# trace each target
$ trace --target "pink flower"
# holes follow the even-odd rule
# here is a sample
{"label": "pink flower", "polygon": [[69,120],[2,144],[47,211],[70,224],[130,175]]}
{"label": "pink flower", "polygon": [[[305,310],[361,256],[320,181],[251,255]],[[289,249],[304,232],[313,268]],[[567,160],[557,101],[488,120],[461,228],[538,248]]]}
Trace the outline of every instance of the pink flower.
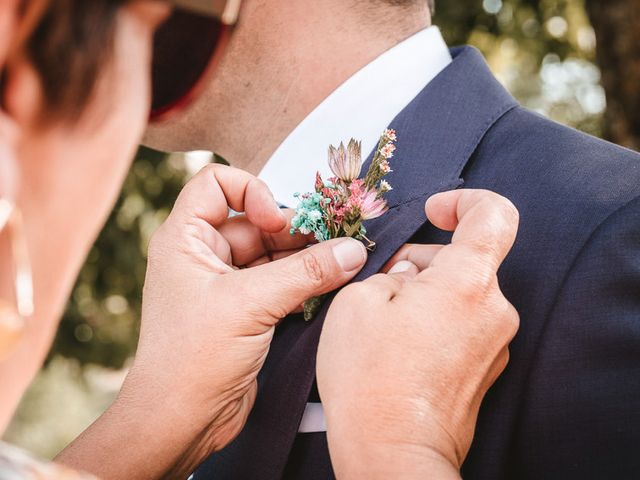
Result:
{"label": "pink flower", "polygon": [[319,172],[317,172],[316,175],[315,184],[315,188],[316,192],[320,193],[324,187],[324,183]]}
{"label": "pink flower", "polygon": [[390,141],[393,142],[397,140],[397,135],[395,130],[393,129],[386,129],[383,135]]}
{"label": "pink flower", "polygon": [[385,160],[380,163],[380,169],[382,173],[386,175],[392,171],[388,162],[388,161]]}
{"label": "pink flower", "polygon": [[396,148],[394,144],[392,143],[387,143],[380,151],[381,154],[384,158],[389,159],[393,157],[393,153],[395,152]]}
{"label": "pink flower", "polygon": [[382,180],[380,184],[380,185],[379,189],[381,193],[386,193],[394,189],[392,187],[386,180]]}
{"label": "pink flower", "polygon": [[335,202],[331,202],[333,203],[328,206],[328,211],[329,217],[334,223],[339,224],[343,223],[345,215],[349,212],[345,206],[335,204]]}
{"label": "pink flower", "polygon": [[378,198],[378,193],[373,190],[368,190],[361,198],[360,207],[361,215],[364,220],[369,220],[382,216],[387,210],[387,204],[385,200],[381,198]]}
{"label": "pink flower", "polygon": [[345,182],[350,182],[356,179],[360,174],[362,165],[361,152],[361,143],[351,139],[346,149],[342,142],[338,148],[331,146],[329,148],[329,165],[333,173],[339,178]]}
{"label": "pink flower", "polygon": [[349,186],[350,197],[359,198],[363,196],[366,191],[364,185],[364,181],[361,179],[355,179]]}

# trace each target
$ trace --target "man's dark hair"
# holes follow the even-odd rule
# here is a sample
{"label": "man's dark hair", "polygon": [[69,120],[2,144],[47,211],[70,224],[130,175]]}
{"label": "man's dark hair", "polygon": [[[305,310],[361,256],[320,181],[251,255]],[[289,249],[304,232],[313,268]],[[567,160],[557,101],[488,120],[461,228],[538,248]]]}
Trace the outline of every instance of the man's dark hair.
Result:
{"label": "man's dark hair", "polygon": [[51,2],[26,41],[25,50],[41,80],[48,117],[62,116],[66,118],[78,117],[83,111],[94,92],[100,73],[112,55],[118,9],[128,0],[56,0]]}

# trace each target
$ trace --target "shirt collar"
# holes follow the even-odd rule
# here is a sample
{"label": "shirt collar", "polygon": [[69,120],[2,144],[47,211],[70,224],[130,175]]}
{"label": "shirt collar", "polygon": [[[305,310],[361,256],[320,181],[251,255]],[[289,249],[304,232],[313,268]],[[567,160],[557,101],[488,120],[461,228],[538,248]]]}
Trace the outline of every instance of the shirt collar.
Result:
{"label": "shirt collar", "polygon": [[330,144],[336,145],[342,141],[347,142],[351,137],[362,141],[363,156],[367,155],[376,146],[379,136],[394,118],[453,60],[438,28],[431,26],[415,34],[384,53],[357,72],[333,92],[296,127],[278,148],[260,172],[259,177],[269,186],[278,202],[287,206],[293,206],[297,203],[293,194],[312,190],[317,170],[326,178],[332,176],[327,163],[327,151]]}

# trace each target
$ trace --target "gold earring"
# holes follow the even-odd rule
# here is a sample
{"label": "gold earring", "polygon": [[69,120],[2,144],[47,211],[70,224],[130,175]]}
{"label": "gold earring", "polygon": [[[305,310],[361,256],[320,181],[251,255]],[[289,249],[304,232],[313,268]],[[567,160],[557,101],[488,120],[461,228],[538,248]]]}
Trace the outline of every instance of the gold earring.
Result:
{"label": "gold earring", "polygon": [[8,301],[0,299],[0,359],[6,356],[16,347],[24,332],[27,318],[31,316],[34,310],[33,297],[33,281],[27,246],[25,237],[21,212],[13,203],[5,199],[0,198],[0,232],[7,228],[10,235],[10,244],[13,260],[15,306]]}

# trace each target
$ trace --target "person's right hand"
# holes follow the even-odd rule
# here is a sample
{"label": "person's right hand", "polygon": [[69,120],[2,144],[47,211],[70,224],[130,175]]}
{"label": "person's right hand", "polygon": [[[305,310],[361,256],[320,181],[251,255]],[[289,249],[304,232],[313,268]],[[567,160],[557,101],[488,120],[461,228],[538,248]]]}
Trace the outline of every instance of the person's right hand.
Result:
{"label": "person's right hand", "polygon": [[[345,284],[359,271],[366,261],[367,253],[362,243],[352,239],[338,239],[305,248],[311,239],[300,235],[290,236],[286,213],[281,212],[265,184],[248,173],[228,167],[213,165],[204,169],[189,182],[180,195],[169,217],[151,240],[143,300],[141,333],[136,358],[117,400],[107,413],[60,457],[59,461],[90,471],[102,478],[185,478],[213,452],[225,447],[241,430],[253,405],[257,390],[256,378],[267,356],[276,324],[310,297],[329,292]],[[118,435],[126,435],[130,447],[123,456]],[[245,216],[228,219],[228,207],[246,212]],[[94,445],[89,464],[83,446]],[[109,431],[115,424],[123,433]],[[117,457],[122,459],[116,465],[112,460]]]}
{"label": "person's right hand", "polygon": [[509,344],[518,329],[518,314],[500,291],[496,272],[515,241],[519,213],[507,199],[489,191],[458,190],[437,195],[428,200],[426,207],[427,216],[436,227],[455,232],[451,245],[407,245],[386,266],[386,272],[343,288],[332,303],[324,324],[317,359],[318,386],[326,414],[329,448],[337,478],[450,478],[459,476],[459,469],[469,449],[481,400],[507,364]]}

